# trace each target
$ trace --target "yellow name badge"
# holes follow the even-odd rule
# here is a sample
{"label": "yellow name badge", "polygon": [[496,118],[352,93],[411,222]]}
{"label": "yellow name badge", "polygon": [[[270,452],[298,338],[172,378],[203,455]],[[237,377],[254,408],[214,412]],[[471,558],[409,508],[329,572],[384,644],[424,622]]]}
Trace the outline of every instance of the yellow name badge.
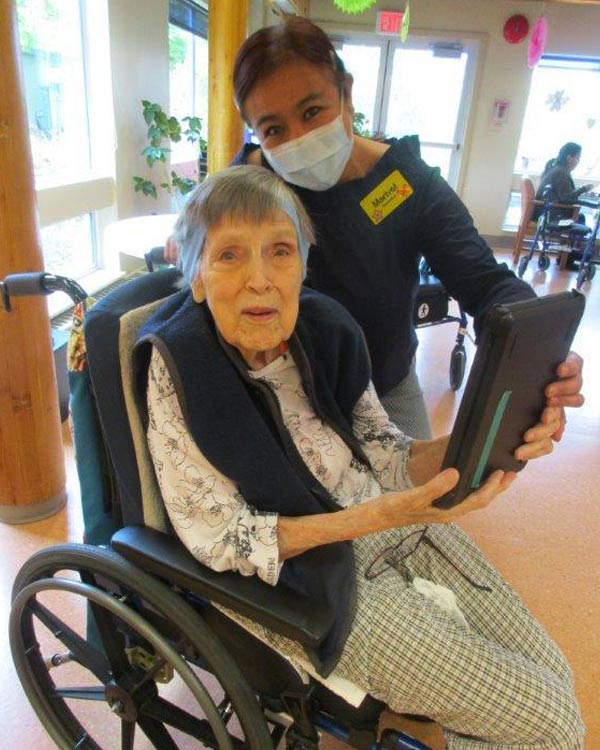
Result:
{"label": "yellow name badge", "polygon": [[384,179],[381,183],[364,198],[359,202],[362,208],[373,223],[377,225],[412,195],[413,191],[412,187],[398,170],[394,170],[388,177]]}

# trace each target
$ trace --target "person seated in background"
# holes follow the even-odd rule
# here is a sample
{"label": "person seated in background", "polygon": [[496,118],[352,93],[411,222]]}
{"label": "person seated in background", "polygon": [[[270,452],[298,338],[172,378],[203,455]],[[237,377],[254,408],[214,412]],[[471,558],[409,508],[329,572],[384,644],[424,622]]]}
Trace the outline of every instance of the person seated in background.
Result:
{"label": "person seated in background", "polygon": [[[436,169],[426,164],[415,150],[413,137],[391,138],[382,143],[353,133],[353,80],[324,30],[306,18],[289,17],[282,23],[260,29],[245,40],[236,56],[233,81],[236,105],[260,144],[246,144],[234,161],[265,166],[279,174],[300,198],[316,229],[317,239],[308,256],[306,285],[327,294],[343,304],[363,329],[372,362],[374,386],[393,422],[405,432],[422,439],[432,437],[423,394],[417,376],[415,359],[418,342],[412,314],[419,284],[419,263],[423,255],[448,292],[472,317],[478,335],[490,307],[535,296],[531,287],[494,258],[491,248],[478,233],[466,207]],[[558,369],[556,382],[548,386],[549,406],[580,406],[582,359],[573,352]],[[167,254],[172,261],[177,255],[176,242],[168,241]],[[562,425],[554,437],[560,440]]]}
{"label": "person seated in background", "polygon": [[[552,201],[568,205],[576,203],[578,198],[592,188],[594,184],[586,184],[576,189],[571,173],[576,168],[580,161],[582,149],[579,144],[572,142],[567,142],[561,148],[557,156],[547,162],[544,168],[536,194],[536,200],[545,201],[549,194]],[[573,219],[573,211],[568,208],[554,208],[550,215],[552,220],[567,219]],[[542,215],[543,206],[536,205],[531,219],[536,220]],[[585,225],[585,217],[580,212],[578,222]]]}
{"label": "person seated in background", "polygon": [[[590,190],[594,186],[588,183],[576,189],[571,173],[576,168],[580,161],[582,149],[579,144],[572,142],[567,142],[561,148],[557,156],[546,163],[536,194],[536,199],[544,203],[549,197],[551,201],[567,205],[575,204],[580,196]],[[584,214],[580,212],[574,220],[574,210],[567,207],[558,207],[550,209],[549,218],[551,222],[558,222],[566,219],[575,221],[571,228],[575,231],[580,230],[580,236],[583,237],[586,223]],[[566,265],[570,270],[578,267],[577,262],[582,256],[581,247],[575,247],[569,254]],[[537,221],[543,212],[543,206],[535,205],[531,220]]]}
{"label": "person seated in background", "polygon": [[[306,593],[331,616],[332,627],[318,651],[308,652],[299,644],[230,612],[245,628],[297,663],[309,663],[322,679],[334,670],[399,713],[424,714],[441,723],[450,750],[582,750],[583,727],[574,695],[570,668],[556,645],[470,539],[452,522],[465,514],[485,507],[513,483],[516,475],[497,471],[476,491],[451,510],[440,510],[431,503],[454,486],[459,476],[455,469],[439,470],[448,438],[420,441],[403,434],[390,420],[375,392],[364,334],[348,312],[336,301],[303,285],[309,246],[315,241],[310,220],[299,199],[276,174],[259,166],[238,166],[213,174],[194,190],[174,229],[186,287],[166,301],[142,326],[136,346],[147,367],[147,440],[166,510],[177,535],[199,561],[217,571],[231,570]],[[546,407],[540,422],[527,431],[515,455],[521,461],[550,453],[562,413],[559,407]],[[443,607],[426,593],[433,587],[445,594]]]}

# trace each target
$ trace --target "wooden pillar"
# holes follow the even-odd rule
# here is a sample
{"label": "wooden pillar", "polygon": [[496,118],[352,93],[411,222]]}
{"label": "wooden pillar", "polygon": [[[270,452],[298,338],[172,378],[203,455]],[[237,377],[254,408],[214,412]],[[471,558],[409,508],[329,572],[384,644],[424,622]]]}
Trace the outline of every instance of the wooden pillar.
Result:
{"label": "wooden pillar", "polygon": [[[13,311],[8,314],[0,307],[0,521],[14,523],[36,520],[55,513],[66,501],[64,461],[49,320],[45,298],[14,298]],[[37,225],[33,171],[19,61],[20,52],[14,0],[0,0],[0,280],[10,273],[44,270]]]}
{"label": "wooden pillar", "polygon": [[208,171],[213,172],[227,167],[241,146],[243,137],[243,124],[234,103],[233,92],[233,65],[237,51],[246,37],[248,17],[248,0],[210,0],[208,25],[209,39],[209,95],[208,118]]}

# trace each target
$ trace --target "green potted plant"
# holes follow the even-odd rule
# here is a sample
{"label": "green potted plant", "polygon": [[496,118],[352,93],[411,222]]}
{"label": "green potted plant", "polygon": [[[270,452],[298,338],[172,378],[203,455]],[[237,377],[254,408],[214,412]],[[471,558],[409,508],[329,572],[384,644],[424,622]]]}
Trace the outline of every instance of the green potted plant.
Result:
{"label": "green potted plant", "polygon": [[368,138],[372,138],[372,134],[367,126],[369,122],[365,114],[357,111],[353,115],[353,120],[352,124],[354,133],[360,136]]}
{"label": "green potted plant", "polygon": [[[183,117],[180,122],[176,117],[167,115],[159,104],[142,99],[143,115],[147,125],[148,145],[143,149],[142,153],[149,167],[153,167],[156,162],[160,162],[163,166],[163,171],[166,175],[162,182],[158,183],[158,187],[167,190],[170,194],[183,196],[190,192],[206,175],[206,157],[207,143],[202,134],[202,120],[196,116]],[[169,143],[178,142],[183,138],[192,143],[197,144],[198,152],[198,180],[178,175],[173,169],[168,175],[166,167],[167,157],[170,152]],[[155,198],[158,197],[157,185],[151,180],[143,177],[133,176],[134,190]]]}

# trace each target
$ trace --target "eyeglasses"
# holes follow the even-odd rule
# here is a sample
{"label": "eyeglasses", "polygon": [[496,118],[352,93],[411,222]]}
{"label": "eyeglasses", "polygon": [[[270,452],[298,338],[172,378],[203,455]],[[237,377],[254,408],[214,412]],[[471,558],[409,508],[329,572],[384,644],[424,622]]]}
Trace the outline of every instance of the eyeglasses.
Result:
{"label": "eyeglasses", "polygon": [[416,552],[422,541],[426,540],[427,526],[423,528],[413,531],[394,545],[386,548],[381,552],[370,562],[365,571],[364,575],[367,580],[373,580],[391,568],[398,569],[399,565],[407,558]]}
{"label": "eyeglasses", "polygon": [[491,592],[492,588],[476,582],[456,565],[427,535],[429,527],[425,526],[410,533],[394,545],[387,547],[370,562],[365,571],[364,575],[367,580],[374,580],[391,568],[397,570],[406,559],[415,553],[422,543],[427,545],[433,549],[445,559],[447,563],[472,585],[479,590]]}

